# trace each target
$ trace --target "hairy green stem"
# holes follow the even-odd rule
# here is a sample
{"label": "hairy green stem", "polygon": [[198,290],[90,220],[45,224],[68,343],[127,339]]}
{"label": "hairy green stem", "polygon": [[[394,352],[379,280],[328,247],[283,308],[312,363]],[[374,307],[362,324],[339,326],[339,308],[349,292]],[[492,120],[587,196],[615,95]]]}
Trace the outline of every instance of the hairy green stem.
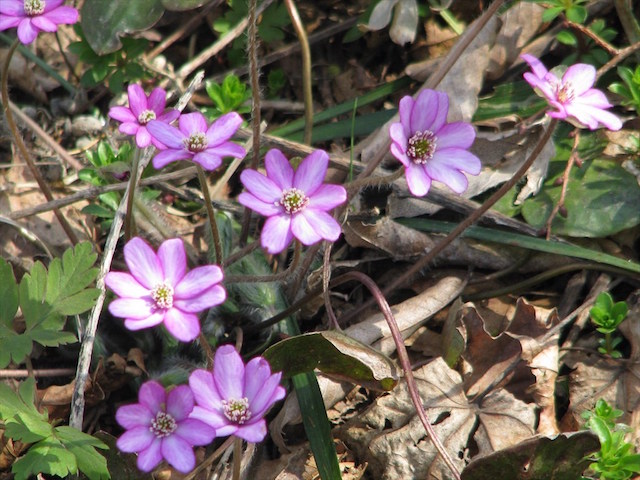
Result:
{"label": "hairy green stem", "polygon": [[215,217],[215,212],[213,208],[207,181],[205,173],[202,167],[198,164],[196,164],[196,169],[208,215],[215,255],[216,263],[222,264],[223,260],[223,252],[220,235],[218,229]]}
{"label": "hairy green stem", "polygon": [[[27,165],[38,185],[48,202],[53,201],[53,195],[47,183],[43,178],[31,157],[26,146],[23,141],[19,132],[9,105],[8,80],[10,62],[20,42],[17,38],[10,48],[6,56],[0,76],[2,105],[9,130],[21,156]],[[53,209],[55,215],[70,241],[74,245],[78,244],[78,239],[70,225],[62,213],[57,208]]]}

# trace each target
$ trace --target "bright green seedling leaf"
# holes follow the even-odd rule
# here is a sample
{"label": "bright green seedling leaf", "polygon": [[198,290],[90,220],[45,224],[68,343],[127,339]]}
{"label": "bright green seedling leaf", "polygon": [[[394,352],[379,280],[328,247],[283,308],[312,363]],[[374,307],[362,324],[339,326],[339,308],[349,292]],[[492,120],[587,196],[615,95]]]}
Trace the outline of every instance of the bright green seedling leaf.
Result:
{"label": "bright green seedling leaf", "polygon": [[208,115],[214,118],[235,111],[239,113],[245,113],[250,111],[250,107],[242,105],[251,97],[251,92],[238,76],[233,74],[226,76],[221,85],[211,81],[206,81],[206,90],[209,96],[215,105],[215,109],[208,109]]}
{"label": "bright green seedling leaf", "polygon": [[17,439],[25,443],[31,443],[45,438],[51,435],[52,428],[48,421],[48,416],[46,412],[41,413],[36,409],[34,404],[35,396],[35,379],[29,378],[20,384],[19,393],[14,392],[7,384],[0,384],[0,418],[4,422],[6,429],[6,435],[12,438]]}
{"label": "bright green seedling leaf", "polygon": [[[464,470],[461,476],[462,480],[509,479],[546,480],[552,479],[565,480],[571,480],[578,479],[590,463],[586,456],[598,450],[598,438],[588,430],[574,433],[562,434],[552,437],[537,436],[505,449],[500,450],[472,461]],[[522,475],[526,471],[526,477]]]}
{"label": "bright green seedling leaf", "polygon": [[592,322],[597,327],[597,331],[604,334],[605,338],[600,340],[600,346],[597,350],[601,353],[610,355],[615,358],[619,358],[623,355],[615,349],[623,340],[619,337],[613,337],[612,335],[620,324],[626,317],[628,313],[628,307],[626,302],[620,302],[614,303],[612,296],[607,292],[601,292],[598,296],[594,305],[590,310],[590,314]]}
{"label": "bright green seedling leaf", "polygon": [[91,480],[106,480],[111,478],[107,466],[107,462],[105,457],[96,451],[96,448],[103,449],[108,449],[108,446],[96,438],[69,426],[61,426],[55,428],[55,434],[65,447],[75,456],[78,468],[82,472]]}
{"label": "bright green seedling leaf", "polygon": [[35,475],[42,474],[46,474],[55,475],[62,478],[67,478],[70,474],[74,475],[78,473],[78,470],[75,456],[69,451],[55,438],[48,438],[35,444],[28,450],[26,454],[17,460],[12,467],[12,471],[15,476],[15,480],[26,480]]}
{"label": "bright green seedling leaf", "polygon": [[2,338],[2,329],[7,328],[12,330],[13,320],[18,308],[18,289],[11,265],[0,257],[0,338]]}
{"label": "bright green seedling leaf", "polygon": [[393,361],[378,351],[341,333],[332,331],[326,331],[301,335],[285,339],[266,350],[264,355],[271,365],[274,371],[283,371],[285,377],[318,369],[328,375],[379,391],[388,391],[394,388],[398,380],[398,369]]}
{"label": "bright green seedling leaf", "polygon": [[621,66],[617,68],[618,75],[623,81],[623,83],[617,82],[612,83],[609,87],[610,91],[625,98],[622,102],[624,105],[631,106],[635,109],[637,113],[640,113],[640,64],[633,70],[627,67]]}

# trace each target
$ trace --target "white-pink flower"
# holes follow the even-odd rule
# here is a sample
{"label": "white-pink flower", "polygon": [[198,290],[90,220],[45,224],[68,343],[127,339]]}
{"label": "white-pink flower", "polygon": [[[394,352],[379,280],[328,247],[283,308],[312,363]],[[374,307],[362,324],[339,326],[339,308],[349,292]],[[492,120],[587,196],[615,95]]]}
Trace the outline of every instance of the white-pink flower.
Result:
{"label": "white-pink flower", "polygon": [[444,183],[457,193],[463,193],[469,184],[463,171],[473,175],[480,174],[481,163],[478,157],[466,150],[472,145],[475,138],[475,130],[469,123],[461,122],[447,123],[449,100],[446,93],[428,89],[421,91],[415,100],[410,96],[405,96],[400,100],[399,109],[400,122],[392,123],[389,131],[392,142],[390,149],[392,154],[404,165],[406,178],[409,190],[414,196],[423,196],[427,194],[433,180]]}
{"label": "white-pink flower", "polygon": [[73,24],[77,22],[79,14],[75,8],[67,6],[62,6],[64,0],[1,0],[0,5],[0,31],[16,27],[18,38],[22,44],[29,44],[34,41],[40,31],[51,32],[57,31],[58,24]]}
{"label": "white-pink flower", "polygon": [[266,153],[265,162],[266,176],[254,170],[247,169],[242,172],[240,178],[247,191],[240,194],[237,200],[243,205],[267,217],[261,233],[261,244],[270,253],[275,254],[284,250],[295,237],[305,245],[311,245],[322,240],[335,241],[339,238],[341,231],[339,223],[326,212],[347,201],[347,194],[345,188],[339,185],[323,184],[329,161],[328,153],[318,149],[304,159],[295,172],[287,159],[280,150],[272,149]]}
{"label": "white-pink flower", "polygon": [[546,112],[551,117],[569,121],[581,128],[585,126],[592,130],[597,129],[600,123],[610,130],[619,130],[622,126],[621,119],[606,110],[612,107],[604,93],[597,89],[593,88],[596,78],[596,70],[592,65],[584,64],[575,64],[567,68],[561,79],[547,69],[540,60],[530,54],[524,54],[520,57],[528,63],[533,71],[524,73],[524,78],[534,89],[538,95],[546,99],[553,110]]}
{"label": "white-pink flower", "polygon": [[124,246],[124,257],[130,272],[109,272],[105,278],[105,283],[119,298],[113,300],[109,305],[109,310],[112,315],[125,319],[124,325],[131,330],[138,330],[158,325],[163,323],[169,332],[180,341],[187,342],[196,338],[200,332],[200,325],[197,313],[224,302],[226,298],[226,291],[220,284],[223,278],[222,270],[216,265],[198,266],[187,273],[187,262],[183,241],[177,238],[167,240],[160,245],[157,254],[142,238],[134,237]]}
{"label": "white-pink flower", "polygon": [[212,372],[200,369],[191,373],[189,383],[197,403],[189,417],[201,421],[214,428],[217,436],[234,435],[249,442],[258,442],[263,440],[267,432],[266,422],[264,416],[274,403],[284,398],[286,391],[280,384],[281,372],[272,374],[268,362],[262,357],[253,358],[245,366],[239,354],[232,345],[223,345],[216,350]]}

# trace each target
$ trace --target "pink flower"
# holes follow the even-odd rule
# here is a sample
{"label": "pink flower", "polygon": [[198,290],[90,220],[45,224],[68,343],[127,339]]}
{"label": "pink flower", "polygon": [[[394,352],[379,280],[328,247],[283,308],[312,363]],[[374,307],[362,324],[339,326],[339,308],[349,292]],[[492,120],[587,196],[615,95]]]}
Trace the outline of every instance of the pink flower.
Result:
{"label": "pink flower", "polygon": [[329,161],[327,153],[321,150],[314,151],[302,161],[295,172],[286,157],[277,148],[267,151],[265,159],[266,176],[254,170],[247,169],[242,172],[240,179],[247,190],[239,195],[238,200],[241,204],[267,217],[261,233],[261,244],[270,253],[274,254],[283,251],[295,237],[305,245],[310,245],[323,240],[336,241],[341,233],[340,224],[326,212],[347,201],[346,191],[341,185],[323,184]]}
{"label": "pink flower", "polygon": [[147,127],[152,136],[167,146],[167,149],[157,154],[153,159],[154,168],[159,169],[174,161],[181,160],[190,160],[200,164],[205,170],[214,170],[222,164],[222,157],[228,156],[241,158],[246,155],[245,149],[239,145],[229,141],[242,123],[241,117],[235,112],[225,114],[208,126],[205,117],[198,112],[181,115],[179,121],[179,129],[157,120],[150,121]]}
{"label": "pink flower", "polygon": [[533,71],[524,73],[524,78],[534,89],[538,95],[544,97],[554,110],[546,112],[551,117],[569,121],[581,128],[585,126],[592,130],[597,129],[600,123],[610,130],[618,130],[623,126],[621,121],[617,116],[605,110],[612,107],[604,93],[597,89],[592,88],[596,79],[596,70],[592,65],[584,64],[576,64],[568,67],[560,80],[554,73],[548,71],[538,58],[528,54],[524,54],[520,57],[528,63]]}
{"label": "pink flower", "polygon": [[117,441],[117,446],[121,451],[129,453],[138,453],[137,466],[141,471],[150,472],[164,459],[177,470],[183,473],[187,473],[194,469],[196,462],[193,445],[207,445],[216,437],[215,429],[197,419],[188,417],[194,408],[194,394],[188,386],[184,385],[175,387],[167,394],[162,386],[157,381],[148,381],[141,386],[138,396],[139,403],[119,407],[116,413],[116,420],[126,430]]}
{"label": "pink flower", "polygon": [[266,422],[263,417],[273,404],[285,397],[285,389],[279,385],[281,373],[272,374],[268,362],[262,357],[254,358],[245,366],[240,356],[233,346],[223,345],[216,350],[214,361],[213,372],[200,369],[190,373],[189,384],[195,396],[196,404],[190,417],[202,421],[215,429],[217,436],[234,435],[249,442],[258,442],[263,440],[267,432]]}
{"label": "pink flower", "polygon": [[404,165],[408,188],[412,194],[419,197],[427,194],[433,180],[444,183],[457,193],[463,193],[469,184],[463,172],[475,175],[480,174],[481,164],[480,159],[466,150],[472,145],[475,138],[475,131],[469,123],[461,122],[446,123],[449,101],[447,93],[426,89],[420,92],[416,100],[409,96],[405,96],[400,100],[399,109],[400,122],[391,124],[389,132],[392,142],[390,149],[392,154]]}
{"label": "pink flower", "polygon": [[150,135],[146,127],[149,121],[158,119],[157,120],[168,124],[180,116],[180,111],[173,109],[165,111],[166,99],[166,91],[159,87],[153,89],[149,96],[147,96],[141,86],[137,84],[132,84],[128,86],[129,108],[118,106],[112,107],[109,111],[108,115],[115,120],[122,122],[119,128],[120,132],[130,135],[135,135],[136,139],[136,145],[140,148],[148,147],[151,143],[159,149],[163,149],[167,147]]}
{"label": "pink flower", "polygon": [[19,40],[24,44],[29,44],[33,42],[40,31],[51,32],[57,31],[58,24],[75,24],[78,19],[78,12],[74,7],[61,6],[64,0],[1,0],[0,5],[0,31],[16,27]]}
{"label": "pink flower", "polygon": [[121,272],[109,272],[105,278],[106,285],[120,297],[109,303],[109,312],[116,317],[125,318],[125,326],[131,330],[138,330],[163,323],[169,332],[179,340],[187,342],[196,338],[200,332],[200,325],[196,313],[223,303],[226,298],[226,290],[219,284],[224,277],[220,267],[213,265],[200,266],[188,272],[184,245],[182,239],[169,239],[162,243],[156,254],[147,243],[135,236],[124,247],[125,261],[131,273]]}

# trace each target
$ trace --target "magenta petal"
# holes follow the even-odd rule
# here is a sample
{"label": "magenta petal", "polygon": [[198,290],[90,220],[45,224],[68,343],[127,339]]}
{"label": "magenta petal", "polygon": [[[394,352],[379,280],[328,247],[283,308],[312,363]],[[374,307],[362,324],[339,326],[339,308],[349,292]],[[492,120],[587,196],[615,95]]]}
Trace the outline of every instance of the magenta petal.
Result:
{"label": "magenta petal", "polygon": [[130,135],[137,135],[138,130],[142,128],[137,121],[135,122],[128,122],[122,123],[119,127],[119,131],[125,134]]}
{"label": "magenta petal", "polygon": [[46,0],[45,2],[44,15],[60,6],[65,1],[63,0]]}
{"label": "magenta petal", "polygon": [[168,463],[181,473],[187,473],[195,468],[196,461],[194,452],[191,444],[182,437],[175,435],[171,435],[163,439],[161,450],[162,456],[166,459]]}
{"label": "magenta petal", "polygon": [[150,472],[164,459],[161,451],[162,443],[162,439],[155,437],[152,443],[138,454],[137,465],[140,470],[144,472]]}
{"label": "magenta petal", "polygon": [[132,429],[138,427],[143,427],[148,428],[155,416],[146,406],[139,403],[135,404],[127,405],[118,408],[115,417],[117,422],[125,429]]}
{"label": "magenta petal", "polygon": [[216,146],[210,150],[220,157],[227,157],[242,158],[246,156],[246,150],[241,146],[233,142],[224,142]]}
{"label": "magenta petal", "polygon": [[306,214],[308,209],[307,209],[299,214],[294,215],[291,221],[291,230],[294,236],[305,245],[308,246],[316,243],[322,240],[322,236],[315,229],[316,226],[311,224]]}
{"label": "magenta petal", "polygon": [[147,97],[144,91],[140,85],[136,84],[130,84],[128,87],[128,93],[129,105],[131,110],[137,119],[139,115],[147,109]]}
{"label": "magenta petal", "polygon": [[133,276],[125,272],[108,272],[105,277],[105,284],[118,296],[126,298],[140,298],[150,296],[150,290],[141,285]]}
{"label": "magenta petal", "polygon": [[212,171],[218,168],[222,163],[222,158],[213,149],[207,150],[194,154],[191,160],[201,165],[204,169],[208,171]]}
{"label": "magenta petal", "polygon": [[567,82],[571,84],[575,95],[579,96],[591,88],[595,82],[596,78],[596,69],[592,65],[584,64],[576,64],[569,67],[563,76],[563,83]]}
{"label": "magenta petal", "polygon": [[145,127],[141,126],[136,133],[136,144],[138,148],[145,148],[151,144],[152,137],[151,136]]}
{"label": "magenta petal", "polygon": [[532,70],[534,75],[542,80],[548,72],[547,70],[540,60],[532,55],[528,54],[523,54],[519,56],[528,63]]}
{"label": "magenta petal", "polygon": [[195,296],[187,299],[174,299],[174,306],[184,312],[193,313],[197,313],[223,303],[226,299],[226,291],[221,285],[216,285]]}
{"label": "magenta petal", "polygon": [[[292,222],[292,231],[297,237],[296,233],[297,217],[303,216],[308,224],[308,225],[312,227],[315,233],[323,239],[334,242],[338,239],[341,233],[341,228],[339,223],[329,214],[323,211],[310,208],[307,208],[294,218]],[[306,243],[301,239],[305,245],[309,245]]]}
{"label": "magenta petal", "polygon": [[213,122],[206,132],[207,142],[212,146],[216,146],[224,142],[225,142],[233,136],[242,123],[242,119],[238,113],[234,112],[230,112],[222,116]]}
{"label": "magenta petal", "polygon": [[179,127],[181,132],[187,137],[194,133],[206,133],[207,129],[207,123],[205,117],[201,113],[197,112],[192,113],[184,114],[179,117]]}
{"label": "magenta petal", "polygon": [[153,110],[156,114],[157,118],[161,116],[165,107],[166,103],[166,94],[165,90],[160,87],[155,87],[151,92],[147,100],[147,109]]}
{"label": "magenta petal", "polygon": [[[154,316],[155,306],[150,296],[146,298],[117,298],[110,302],[109,307],[109,312],[116,317],[139,321],[144,321],[149,319]],[[161,318],[160,321],[155,323],[156,324],[162,322]]]}
{"label": "magenta petal", "polygon": [[405,137],[409,138],[412,134],[411,125],[411,114],[414,107],[415,101],[411,96],[407,95],[402,98],[399,103],[399,113],[400,123],[404,131]]}
{"label": "magenta petal", "polygon": [[283,212],[282,206],[278,204],[274,204],[273,202],[265,202],[259,199],[250,193],[246,192],[242,192],[237,199],[240,204],[255,211],[260,214],[264,216],[269,216],[276,215]]}
{"label": "magenta petal", "polygon": [[293,186],[303,191],[307,196],[311,196],[315,191],[323,182],[325,178],[328,166],[329,160],[328,154],[322,150],[315,150],[305,158],[300,164],[294,175]]}
{"label": "magenta petal", "polygon": [[3,31],[8,29],[17,27],[20,23],[21,22],[21,18],[20,17],[0,15],[0,31]]}
{"label": "magenta petal", "polygon": [[238,399],[244,397],[244,383],[245,367],[241,357],[235,348],[230,345],[222,345],[215,351],[213,373],[214,377],[214,381],[221,396],[225,399]]}
{"label": "magenta petal", "polygon": [[449,148],[436,151],[431,161],[426,164],[427,172],[430,174],[429,165],[433,163],[437,164],[441,164],[449,168],[464,171],[470,174],[475,175],[479,174],[481,170],[481,160],[473,154],[464,149],[456,148]]}
{"label": "magenta petal", "polygon": [[260,391],[264,383],[268,380],[271,375],[271,369],[267,360],[262,357],[255,357],[248,362],[245,367],[245,377],[244,396],[248,399],[252,409],[254,402],[253,400]]}
{"label": "magenta petal", "polygon": [[221,400],[217,387],[215,386],[212,373],[203,369],[197,369],[192,372],[189,377],[189,385],[194,395],[197,404],[210,410],[219,408]]}
{"label": "magenta petal", "polygon": [[267,431],[266,422],[264,419],[260,419],[260,420],[243,425],[239,425],[234,435],[245,440],[245,441],[255,443],[261,442],[266,437]]}
{"label": "magenta petal", "polygon": [[163,144],[172,149],[181,150],[185,149],[183,142],[186,137],[181,131],[172,126],[171,126],[164,122],[159,120],[151,120],[146,126],[150,134]]}
{"label": "magenta petal", "polygon": [[439,129],[437,136],[437,150],[453,147],[464,149],[468,149],[474,142],[476,135],[474,128],[471,124],[463,122],[454,122],[445,125]]}
{"label": "magenta petal", "polygon": [[156,326],[162,323],[164,318],[164,310],[156,310],[153,314],[148,317],[140,319],[130,318],[125,319],[124,324],[126,328],[130,330],[135,331],[151,327]]}
{"label": "magenta petal", "polygon": [[195,339],[200,334],[200,324],[197,316],[193,314],[184,312],[176,308],[171,308],[164,314],[164,324],[168,331],[177,339],[183,342],[189,342]]}
{"label": "magenta petal", "polygon": [[184,149],[172,149],[168,148],[168,149],[162,151],[155,155],[152,162],[154,168],[159,169],[163,168],[166,165],[175,161],[191,159],[190,153]]}
{"label": "magenta petal", "polygon": [[207,445],[216,437],[216,433],[215,429],[202,421],[194,418],[186,418],[179,423],[175,432],[175,434],[185,439],[192,445]]}
{"label": "magenta petal", "polygon": [[611,108],[612,106],[609,102],[605,94],[599,90],[595,89],[590,89],[575,99],[575,103],[580,104],[587,104],[593,107],[604,109]]}
{"label": "magenta petal", "polygon": [[131,273],[140,284],[149,289],[153,289],[155,286],[164,281],[164,276],[161,265],[156,255],[152,249],[145,241],[138,237],[134,237],[125,245],[124,250],[125,261]]}
{"label": "magenta petal", "polygon": [[435,90],[425,89],[420,92],[416,100],[411,113],[410,122],[410,133],[411,135],[419,131],[423,132],[424,131],[430,130],[438,110],[438,103],[439,99]]}
{"label": "magenta petal", "polygon": [[222,281],[223,277],[222,270],[216,265],[204,265],[193,269],[188,272],[174,288],[174,298],[185,299],[189,299],[195,297],[208,289],[212,286]]}
{"label": "magenta petal", "polygon": [[264,224],[261,233],[261,245],[271,254],[276,254],[281,252],[289,246],[293,238],[293,234],[291,231],[291,215],[282,214],[269,217]]}
{"label": "magenta petal", "polygon": [[468,181],[465,175],[458,170],[450,167],[448,163],[435,161],[432,159],[425,167],[428,174],[432,179],[443,183],[457,193],[462,193],[468,187]]}
{"label": "magenta petal", "polygon": [[167,392],[166,413],[170,414],[177,422],[180,422],[188,417],[194,406],[194,397],[190,388],[186,385],[180,385]]}
{"label": "magenta petal", "polygon": [[42,31],[49,32],[55,32],[57,29],[57,24],[53,22],[43,15],[35,16],[31,18],[32,25]]}
{"label": "magenta petal", "polygon": [[61,6],[57,8],[46,13],[46,17],[53,22],[57,24],[73,24],[77,22],[79,16],[79,12],[75,8],[67,6]]}
{"label": "magenta petal", "polygon": [[284,398],[286,391],[279,383],[282,375],[278,373],[269,377],[266,381],[264,381],[261,388],[254,397],[251,406],[252,414],[257,417],[261,417],[265,415],[268,410],[272,407],[274,403]]}
{"label": "magenta petal", "polygon": [[427,173],[422,165],[416,165],[412,161],[406,169],[405,174],[409,190],[415,196],[421,197],[427,194],[431,185],[431,178]]}
{"label": "magenta petal", "polygon": [[25,15],[24,8],[24,0],[3,0],[3,2],[0,2],[0,14],[17,17],[22,17]]}
{"label": "magenta petal", "polygon": [[392,141],[396,143],[401,146],[405,146],[408,145],[408,139],[403,126],[401,123],[393,123],[389,128],[389,135]]}
{"label": "magenta petal", "polygon": [[406,152],[406,145],[400,146],[396,142],[392,142],[390,148],[391,154],[407,168],[413,162],[407,157]]}
{"label": "magenta petal", "polygon": [[121,451],[128,453],[133,453],[142,451],[148,448],[152,444],[156,437],[149,431],[149,425],[133,427],[129,429],[120,436],[116,444]]}
{"label": "magenta petal", "polygon": [[30,44],[34,41],[37,36],[39,31],[32,23],[30,18],[23,18],[20,22],[18,26],[17,33],[19,40],[24,44]]}
{"label": "magenta petal", "polygon": [[436,91],[437,102],[437,107],[436,114],[430,129],[434,133],[438,134],[440,130],[446,122],[449,108],[449,99],[448,95],[444,92]]}
{"label": "magenta petal", "polygon": [[[235,432],[235,427],[224,415],[221,409],[209,409],[196,405],[194,408],[190,418],[200,421],[215,429],[215,432],[217,437],[229,435]],[[229,429],[229,427],[234,427],[234,428]]]}
{"label": "magenta petal", "polygon": [[171,123],[181,115],[180,111],[174,109],[170,109],[160,115],[157,116],[156,119],[165,123]]}
{"label": "magenta petal", "polygon": [[346,202],[347,198],[347,193],[345,188],[340,185],[328,184],[324,184],[317,189],[310,198],[310,200],[307,208],[311,208],[328,211]]}
{"label": "magenta petal", "polygon": [[187,260],[183,241],[179,238],[173,238],[163,242],[158,249],[157,256],[162,266],[164,279],[169,282],[171,286],[175,287],[185,275],[187,268]]}
{"label": "magenta petal", "polygon": [[156,413],[164,410],[166,396],[166,392],[163,386],[158,382],[154,380],[151,380],[144,383],[139,389],[138,396],[139,402],[148,408],[152,412]]}
{"label": "magenta petal", "polygon": [[274,203],[279,202],[282,196],[282,190],[275,180],[271,179],[274,177],[267,177],[254,170],[248,169],[241,172],[240,179],[242,183],[249,192],[260,200],[266,203]]}
{"label": "magenta petal", "polygon": [[[289,161],[279,149],[270,149],[265,156],[265,167],[268,177],[273,181],[280,191],[293,187],[294,171]],[[260,195],[256,195],[260,198]]]}

